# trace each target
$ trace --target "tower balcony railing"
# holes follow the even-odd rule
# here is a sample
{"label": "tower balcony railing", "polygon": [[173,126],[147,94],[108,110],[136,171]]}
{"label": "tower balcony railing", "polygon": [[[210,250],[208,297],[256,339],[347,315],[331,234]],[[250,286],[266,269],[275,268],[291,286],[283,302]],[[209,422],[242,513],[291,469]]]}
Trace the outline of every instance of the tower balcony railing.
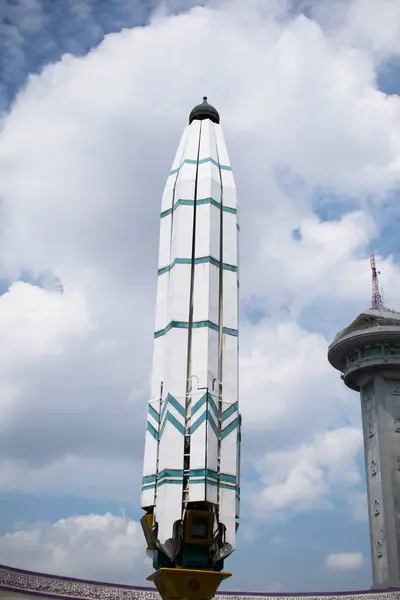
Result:
{"label": "tower balcony railing", "polygon": [[361,323],[359,322],[353,325],[348,326],[339,332],[334,338],[333,343],[345,335],[356,332],[372,328],[387,327],[394,327],[400,329],[400,323],[398,319],[393,319],[382,317],[373,317]]}
{"label": "tower balcony railing", "polygon": [[369,345],[352,350],[346,357],[346,363],[345,370],[355,366],[361,362],[365,363],[365,361],[369,362],[373,362],[385,360],[389,362],[392,360],[396,362],[400,360],[400,344],[378,344],[374,345]]}

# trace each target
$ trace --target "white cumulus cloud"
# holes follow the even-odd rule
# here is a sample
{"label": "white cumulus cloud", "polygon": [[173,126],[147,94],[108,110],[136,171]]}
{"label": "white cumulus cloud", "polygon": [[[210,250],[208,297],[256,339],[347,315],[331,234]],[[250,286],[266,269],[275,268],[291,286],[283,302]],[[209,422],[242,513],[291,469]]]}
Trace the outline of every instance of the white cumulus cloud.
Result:
{"label": "white cumulus cloud", "polygon": [[364,561],[364,557],[362,553],[332,553],[327,556],[325,560],[325,565],[329,568],[334,570],[343,571],[350,571],[359,569],[363,565]]}
{"label": "white cumulus cloud", "polygon": [[21,568],[27,568],[43,572],[54,573],[66,576],[75,576],[83,578],[120,583],[130,583],[143,579],[151,569],[151,565],[143,550],[143,536],[140,524],[125,518],[107,513],[102,515],[93,514],[66,518],[53,523],[39,523],[28,528],[0,535],[0,563]]}
{"label": "white cumulus cloud", "polygon": [[332,506],[337,496],[337,489],[343,495],[354,485],[360,483],[361,479],[356,462],[356,456],[362,445],[362,434],[360,430],[348,427],[325,432],[316,435],[310,443],[306,443],[277,452],[269,452],[256,464],[264,486],[261,493],[261,501],[265,510],[295,510],[300,511],[315,508]]}

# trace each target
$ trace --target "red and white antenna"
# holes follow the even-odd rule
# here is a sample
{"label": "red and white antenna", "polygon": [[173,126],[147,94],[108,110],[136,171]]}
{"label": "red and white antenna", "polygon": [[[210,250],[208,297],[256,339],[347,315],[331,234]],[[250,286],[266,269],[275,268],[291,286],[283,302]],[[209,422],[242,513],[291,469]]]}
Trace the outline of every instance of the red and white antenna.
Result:
{"label": "red and white antenna", "polygon": [[383,310],[384,308],[382,292],[378,277],[381,273],[376,270],[375,256],[374,252],[370,252],[370,261],[372,276],[372,299],[371,308],[377,310]]}

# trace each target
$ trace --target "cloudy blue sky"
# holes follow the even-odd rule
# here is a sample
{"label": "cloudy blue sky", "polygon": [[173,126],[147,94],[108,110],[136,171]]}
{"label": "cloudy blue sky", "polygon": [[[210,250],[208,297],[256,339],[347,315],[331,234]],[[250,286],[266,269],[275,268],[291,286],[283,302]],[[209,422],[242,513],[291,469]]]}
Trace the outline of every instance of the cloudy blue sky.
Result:
{"label": "cloudy blue sky", "polygon": [[242,516],[237,552],[228,563],[234,574],[226,588],[294,592],[369,588],[371,584],[359,402],[326,362],[327,347],[336,332],[370,304],[369,251],[376,251],[388,306],[400,308],[399,196],[400,174],[400,27],[399,0],[245,0],[168,0],[2,0],[0,32],[0,563],[79,577],[142,584],[151,567],[146,561],[139,522],[139,490],[152,339],[160,202],[164,183],[190,109],[206,94],[220,112],[238,189],[241,220],[241,403],[243,418]]}

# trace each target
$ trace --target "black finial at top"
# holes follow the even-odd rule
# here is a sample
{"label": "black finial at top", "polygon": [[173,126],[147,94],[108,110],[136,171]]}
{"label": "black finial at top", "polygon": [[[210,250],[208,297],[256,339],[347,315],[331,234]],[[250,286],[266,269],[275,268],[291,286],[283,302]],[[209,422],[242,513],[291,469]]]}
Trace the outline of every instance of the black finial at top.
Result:
{"label": "black finial at top", "polygon": [[199,120],[210,119],[213,123],[219,124],[220,120],[219,113],[212,105],[208,104],[207,100],[207,96],[204,96],[202,103],[194,107],[190,114],[189,119],[189,125],[195,120]]}

